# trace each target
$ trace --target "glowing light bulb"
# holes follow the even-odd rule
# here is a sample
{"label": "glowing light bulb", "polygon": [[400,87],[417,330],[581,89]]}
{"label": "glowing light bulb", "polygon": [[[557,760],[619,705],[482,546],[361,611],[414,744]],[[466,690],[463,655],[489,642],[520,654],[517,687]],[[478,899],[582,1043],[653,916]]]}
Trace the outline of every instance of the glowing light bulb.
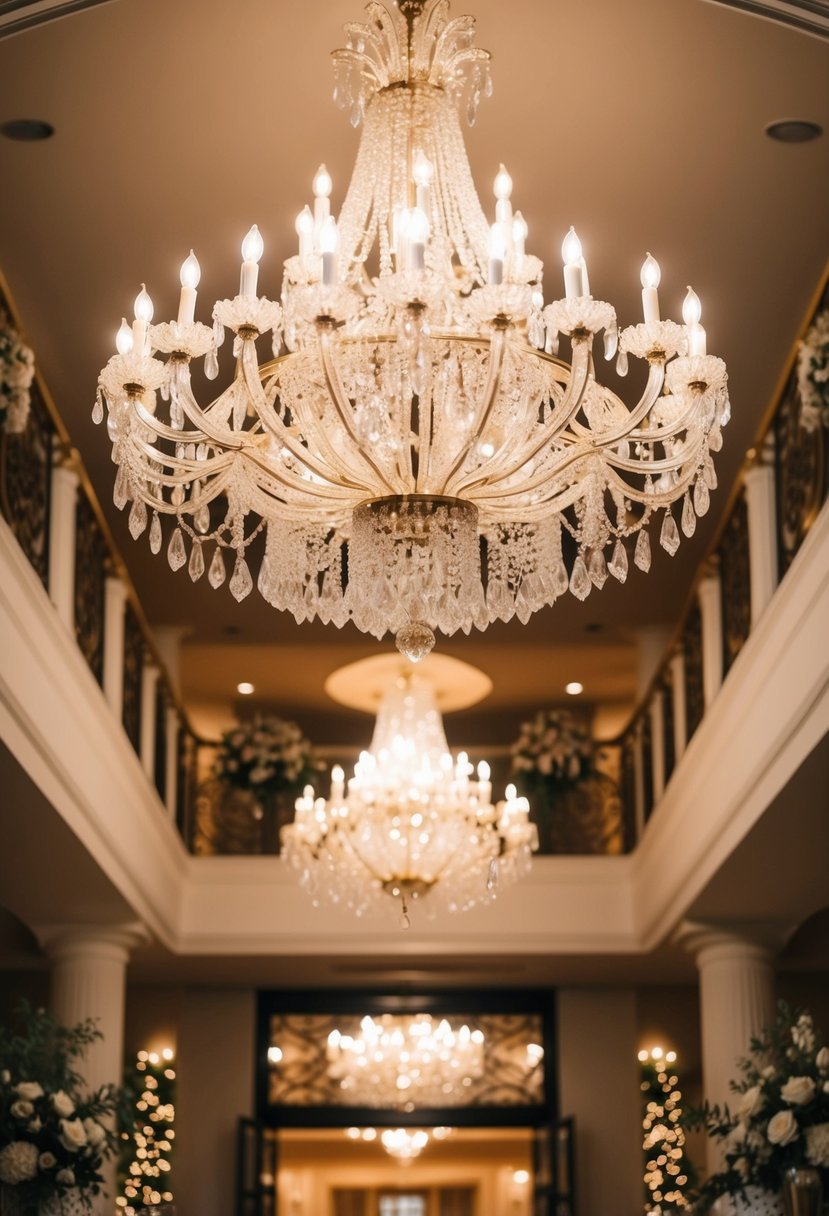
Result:
{"label": "glowing light bulb", "polygon": [[683,306],[683,320],[688,327],[700,324],[701,319],[701,301],[696,293],[689,284]]}
{"label": "glowing light bulb", "polygon": [[432,162],[426,155],[422,149],[419,149],[415,155],[413,167],[413,179],[416,185],[428,187],[433,179],[435,170]]}
{"label": "glowing light bulb", "polygon": [[496,199],[503,201],[510,199],[513,187],[513,180],[503,164],[501,164],[494,182],[494,192]]}
{"label": "glowing light bulb", "polygon": [[262,237],[256,224],[254,224],[247,233],[242,243],[241,251],[244,261],[256,263],[260,262],[264,249],[264,245]]}
{"label": "glowing light bulb", "polygon": [[496,286],[502,284],[504,276],[504,265],[507,252],[507,237],[504,223],[496,222],[491,226],[489,236],[489,284]]}
{"label": "glowing light bulb", "polygon": [[660,285],[661,277],[661,271],[658,263],[649,252],[642,266],[640,275],[641,283],[643,288],[656,288]]}
{"label": "glowing light bulb", "polygon": [[581,261],[583,253],[580,240],[573,226],[571,226],[562,244],[562,256],[565,267],[576,268],[580,268]]}
{"label": "glowing light bulb", "polygon": [[200,281],[201,271],[200,265],[192,249],[182,265],[180,271],[180,283],[182,287],[194,290],[198,287]]}
{"label": "glowing light bulb", "polygon": [[485,761],[480,761],[477,767],[477,774],[480,781],[487,781],[490,779],[491,773],[490,765]]}
{"label": "glowing light bulb", "polygon": [[564,271],[565,293],[567,299],[579,298],[585,294],[584,275],[585,266],[581,243],[572,225],[562,243],[562,256],[564,263]]}
{"label": "glowing light bulb", "polygon": [[339,238],[338,230],[336,221],[333,217],[329,216],[321,227],[319,241],[322,254],[334,254],[338,248]]}
{"label": "glowing light bulb", "polygon": [[513,219],[512,230],[512,237],[514,245],[523,245],[528,235],[528,226],[521,211],[516,211]]}
{"label": "glowing light bulb", "polygon": [[313,180],[313,191],[316,198],[326,198],[330,197],[333,186],[332,179],[324,163],[318,169]]}
{"label": "glowing light bulb", "polygon": [[255,223],[246,235],[241,246],[243,260],[241,273],[240,290],[240,295],[246,298],[253,298],[257,295],[258,273],[258,263],[262,255],[264,248],[263,240]]}
{"label": "glowing light bulb", "polygon": [[132,330],[124,317],[117,332],[115,342],[117,352],[121,355],[129,354],[133,349],[133,335]]}
{"label": "glowing light bulb", "polygon": [[136,319],[143,321],[147,324],[152,320],[154,309],[153,304],[144,284],[141,284],[141,290],[135,299],[134,308],[134,315]]}
{"label": "glowing light bulb", "polygon": [[313,215],[310,208],[306,205],[298,215],[295,222],[295,230],[299,238],[299,257],[306,257],[313,252],[313,241],[315,224]]}

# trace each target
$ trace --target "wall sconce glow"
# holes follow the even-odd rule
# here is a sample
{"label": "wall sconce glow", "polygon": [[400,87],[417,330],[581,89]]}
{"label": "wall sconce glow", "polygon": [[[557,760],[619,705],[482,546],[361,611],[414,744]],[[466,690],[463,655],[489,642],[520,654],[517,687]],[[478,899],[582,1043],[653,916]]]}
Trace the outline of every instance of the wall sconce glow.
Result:
{"label": "wall sconce glow", "polygon": [[240,695],[247,696],[251,695],[255,692],[255,687],[251,682],[244,681],[237,684],[237,691]]}
{"label": "wall sconce glow", "polygon": [[283,1058],[283,1052],[278,1046],[273,1045],[268,1048],[267,1055],[268,1062],[273,1065],[279,1064]]}
{"label": "wall sconce glow", "polygon": [[513,1183],[519,1186],[523,1186],[527,1185],[530,1179],[530,1176],[528,1171],[524,1169],[518,1169],[513,1172],[512,1179]]}
{"label": "wall sconce glow", "polygon": [[579,695],[584,691],[584,687],[582,683],[577,681],[570,681],[565,687],[565,691],[568,695],[575,696]]}

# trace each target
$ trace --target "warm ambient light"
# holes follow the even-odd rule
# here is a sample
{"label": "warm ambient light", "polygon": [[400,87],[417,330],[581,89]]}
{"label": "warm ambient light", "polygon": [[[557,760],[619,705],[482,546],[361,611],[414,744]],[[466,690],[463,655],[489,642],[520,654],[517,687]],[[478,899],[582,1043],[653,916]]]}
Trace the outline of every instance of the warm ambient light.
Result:
{"label": "warm ambient light", "polygon": [[530,1179],[530,1175],[528,1171],[524,1169],[518,1169],[513,1172],[512,1179],[515,1184],[521,1186],[526,1185]]}
{"label": "warm ambient light", "polygon": [[255,691],[255,687],[252,683],[244,681],[237,684],[237,692],[241,695],[247,696],[252,695]]}
{"label": "warm ambient light", "polygon": [[[169,564],[243,599],[256,589],[268,603],[298,620],[354,627],[379,639],[391,632],[408,658],[424,657],[441,631],[448,636],[530,616],[569,592],[582,601],[612,578],[624,583],[631,560],[642,572],[651,568],[650,532],[671,555],[708,509],[722,429],[730,417],[725,364],[707,353],[700,326],[691,349],[684,325],[660,317],[657,263],[647,258],[642,289],[644,322],[620,329],[614,307],[591,293],[583,251],[573,228],[564,240],[564,294],[557,274],[553,301],[544,306],[542,262],[523,248],[527,233],[512,203],[513,181],[502,165],[495,180],[494,216],[476,195],[460,124],[490,92],[489,54],[475,46],[471,18],[450,19],[447,0],[371,0],[369,24],[348,26],[348,45],[333,53],[336,101],[364,132],[340,213],[331,214],[331,176],[323,165],[314,179],[313,232],[303,211],[298,254],[286,259],[279,303],[257,293],[262,239],[255,227],[245,240],[239,295],[215,303],[210,326],[190,319],[188,296],[179,325],[135,321],[131,353],[113,357],[101,373],[93,418],[106,421],[117,470],[115,500],[120,509],[129,501],[132,537],[148,530],[153,550],[161,549],[161,517],[170,519]],[[624,376],[635,358],[644,371],[640,398],[627,404],[597,376],[599,345]],[[236,378],[202,409],[193,392],[190,362],[203,357],[208,380],[219,374],[219,350]],[[417,201],[429,230],[398,242],[401,213]],[[225,579],[225,556],[235,559],[232,575]]]}
{"label": "warm ambient light", "polygon": [[279,1064],[283,1058],[283,1052],[277,1045],[271,1045],[267,1051],[267,1058],[269,1063],[273,1065]]}
{"label": "warm ambient light", "polygon": [[569,695],[575,696],[580,694],[584,691],[584,687],[582,683],[577,681],[573,681],[566,684],[565,688],[565,692]]}

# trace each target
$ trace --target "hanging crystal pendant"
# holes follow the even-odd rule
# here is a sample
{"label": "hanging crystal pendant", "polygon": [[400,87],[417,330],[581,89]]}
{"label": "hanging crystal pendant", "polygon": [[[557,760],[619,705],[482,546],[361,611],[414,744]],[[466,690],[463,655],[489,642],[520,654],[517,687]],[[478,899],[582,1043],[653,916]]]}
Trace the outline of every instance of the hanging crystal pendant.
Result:
{"label": "hanging crystal pendant", "polygon": [[171,568],[176,571],[182,567],[187,561],[187,555],[182,532],[180,527],[176,527],[171,537],[168,547],[168,561]]}
{"label": "hanging crystal pendant", "polygon": [[151,551],[154,555],[159,553],[162,545],[162,530],[160,520],[157,512],[153,512],[149,535],[149,542]]}
{"label": "hanging crystal pendant", "polygon": [[400,629],[395,636],[395,641],[398,651],[413,663],[419,662],[431,652],[435,644],[435,636],[432,630],[422,622],[412,622]]}
{"label": "hanging crystal pendant", "polygon": [[651,564],[651,549],[649,533],[646,528],[642,528],[638,534],[635,547],[634,560],[635,565],[642,571],[646,573],[650,570]]}
{"label": "hanging crystal pendant", "polygon": [[213,589],[217,589],[224,583],[226,576],[226,572],[224,559],[221,547],[217,544],[208,572],[208,581]]}
{"label": "hanging crystal pendant", "polygon": [[204,572],[205,567],[202,543],[195,542],[192,547],[188,569],[191,580],[195,583],[201,577]]}
{"label": "hanging crystal pendant", "polygon": [[570,591],[580,600],[585,600],[590,593],[593,585],[583,557],[580,553],[574,563],[569,584]]}
{"label": "hanging crystal pendant", "polygon": [[627,577],[628,571],[628,560],[625,545],[621,539],[617,539],[611,560],[608,564],[608,570],[620,583],[624,583]]}
{"label": "hanging crystal pendant", "polygon": [[236,561],[229,585],[231,593],[237,602],[241,602],[253,590],[253,581],[246,560],[241,556],[237,556]]}
{"label": "hanging crystal pendant", "polygon": [[672,556],[674,556],[680,545],[680,535],[675,521],[671,512],[666,510],[660,536],[660,545]]}
{"label": "hanging crystal pendant", "polygon": [[681,524],[684,535],[688,538],[692,537],[696,529],[696,515],[691,500],[690,495],[686,492],[683,501],[683,505],[681,517]]}

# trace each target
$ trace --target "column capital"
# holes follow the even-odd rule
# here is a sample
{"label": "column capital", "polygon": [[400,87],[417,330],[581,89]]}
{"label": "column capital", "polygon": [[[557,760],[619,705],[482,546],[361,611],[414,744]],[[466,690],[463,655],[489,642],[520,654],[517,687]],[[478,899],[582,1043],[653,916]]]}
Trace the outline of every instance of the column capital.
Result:
{"label": "column capital", "polygon": [[700,967],[712,962],[738,958],[753,959],[759,962],[771,962],[784,945],[789,935],[789,927],[772,922],[743,921],[725,922],[709,922],[686,920],[678,926],[672,941],[694,955]]}
{"label": "column capital", "polygon": [[89,924],[48,924],[33,927],[35,934],[42,949],[52,961],[86,958],[96,958],[112,962],[127,963],[131,953],[135,948],[149,941],[150,935],[140,921],[109,925]]}

